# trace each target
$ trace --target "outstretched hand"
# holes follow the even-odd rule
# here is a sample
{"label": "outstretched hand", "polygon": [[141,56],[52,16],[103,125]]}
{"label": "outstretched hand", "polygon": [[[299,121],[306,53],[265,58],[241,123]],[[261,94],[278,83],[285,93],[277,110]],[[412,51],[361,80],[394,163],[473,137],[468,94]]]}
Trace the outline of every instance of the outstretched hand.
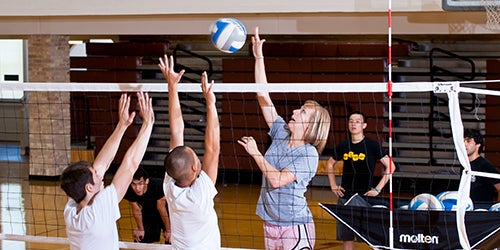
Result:
{"label": "outstretched hand", "polygon": [[159,60],[159,64],[158,65],[169,85],[175,85],[180,82],[181,79],[185,71],[186,70],[181,70],[179,73],[175,72],[174,67],[173,56],[169,56],[165,55],[163,60],[160,56]]}
{"label": "outstretched hand", "polygon": [[253,137],[243,136],[242,138],[238,140],[238,144],[242,145],[247,152],[248,153],[252,156],[256,156],[261,155],[261,154],[258,148],[255,140]]}
{"label": "outstretched hand", "polygon": [[206,72],[205,70],[202,74],[201,84],[201,88],[204,96],[207,102],[207,104],[211,104],[215,103],[216,99],[215,95],[213,92],[214,81],[212,80],[210,84],[208,82],[208,77]]}
{"label": "outstretched hand", "polygon": [[134,112],[129,113],[130,101],[130,96],[127,95],[127,93],[123,93],[120,98],[119,103],[119,123],[121,123],[126,126],[128,126],[132,123],[136,113]]}
{"label": "outstretched hand", "polygon": [[148,93],[138,92],[137,95],[139,108],[140,112],[139,114],[141,117],[143,121],[143,123],[150,123],[150,124],[154,123],[155,119],[154,114],[152,103],[152,98],[149,97]]}
{"label": "outstretched hand", "polygon": [[255,33],[253,37],[252,35],[252,46],[253,54],[256,59],[263,58],[263,53],[262,49],[263,43],[267,40],[263,39],[261,41],[259,34],[259,28],[258,25],[255,29]]}

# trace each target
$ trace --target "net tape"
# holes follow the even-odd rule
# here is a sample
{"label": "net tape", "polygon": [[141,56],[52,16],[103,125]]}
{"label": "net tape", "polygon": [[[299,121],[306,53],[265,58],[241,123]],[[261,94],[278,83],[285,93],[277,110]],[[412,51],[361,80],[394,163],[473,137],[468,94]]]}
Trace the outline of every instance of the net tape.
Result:
{"label": "net tape", "polygon": [[[247,92],[253,92],[288,93],[299,92],[303,93],[312,92],[348,93],[375,92],[387,93],[388,89],[388,83],[309,83],[277,84],[252,84],[231,83],[215,84],[214,88],[214,92],[226,92],[230,93]],[[168,92],[168,84],[140,83],[62,83],[10,83],[2,82],[0,85],[0,91],[61,91],[84,92],[135,92],[139,91],[150,92]],[[500,82],[500,80],[490,80],[486,81],[473,81],[461,82],[457,81],[449,82],[415,82],[393,83],[391,92],[425,92],[446,93],[450,95],[455,95],[454,100],[458,98],[457,93],[461,92],[500,96],[500,91],[491,90],[467,87],[462,87],[461,84],[472,85],[476,83],[481,84],[487,83]],[[0,239],[37,242],[52,242],[58,244],[67,244],[67,238],[36,236],[12,235],[0,234]],[[461,245],[466,249],[470,249],[470,247],[465,230],[464,216],[465,211],[460,204],[457,213],[457,227],[460,229],[462,237],[460,237]],[[201,92],[200,84],[181,84],[177,87],[179,92]],[[456,136],[464,133],[461,125],[457,132],[456,130],[453,137],[458,150],[463,147],[463,139]],[[134,248],[138,249],[144,246],[148,249],[148,244],[141,244],[120,242],[122,248]],[[470,166],[465,168],[470,171],[463,174],[467,176],[480,173],[471,173]],[[459,160],[464,167],[469,163],[464,159]],[[467,182],[462,179],[459,190],[463,189],[462,184]],[[500,178],[500,175],[493,175],[492,178]],[[450,112],[452,111],[453,105],[450,105]],[[455,120],[460,118],[459,112]]]}
{"label": "net tape", "polygon": [[[254,93],[258,92],[281,93],[369,93],[373,92],[384,93],[388,92],[387,83],[381,83],[368,82],[364,83],[290,83],[268,84],[242,83],[215,83],[213,90],[216,93]],[[141,84],[135,83],[52,83],[36,82],[22,83],[0,82],[0,91],[6,92],[10,91],[59,92],[136,92],[140,91],[147,92],[168,92],[168,84],[145,83]],[[462,92],[480,94],[499,96],[500,91],[483,89],[479,89],[464,87],[458,87],[462,84],[469,84],[500,83],[500,80],[483,80],[479,81],[461,81],[427,82],[403,82],[393,83],[391,92],[427,92],[431,91],[438,92],[458,91]],[[183,93],[197,93],[201,92],[200,84],[184,83],[178,85],[178,92]],[[455,89],[448,90],[448,86],[456,86]]]}
{"label": "net tape", "polygon": [[[215,92],[258,92],[265,91],[277,93],[280,92],[290,93],[295,92],[339,92],[387,92],[387,88],[386,83],[315,83],[273,84],[259,84],[227,83],[219,84],[215,83],[213,90]],[[149,92],[168,92],[168,84],[150,84],[146,83],[142,84],[134,83],[43,83],[31,82],[29,83],[8,83],[0,85],[0,90],[7,91],[62,91],[85,92],[134,92],[138,91]],[[397,91],[428,91],[432,90],[432,83],[428,82],[422,83],[416,83],[407,82],[403,83],[398,83],[396,87]],[[201,92],[200,84],[183,83],[178,85],[178,92]]]}
{"label": "net tape", "polygon": [[[69,245],[69,239],[60,237],[38,236],[23,235],[9,234],[0,234],[0,240],[7,240],[28,242],[39,243],[54,244]],[[171,245],[157,244],[150,244],[142,243],[126,242],[120,241],[119,244],[120,249],[124,248],[125,249],[146,249],[150,250],[161,249],[165,250],[172,249]],[[243,248],[221,248],[221,250],[234,250],[239,249],[243,250]]]}

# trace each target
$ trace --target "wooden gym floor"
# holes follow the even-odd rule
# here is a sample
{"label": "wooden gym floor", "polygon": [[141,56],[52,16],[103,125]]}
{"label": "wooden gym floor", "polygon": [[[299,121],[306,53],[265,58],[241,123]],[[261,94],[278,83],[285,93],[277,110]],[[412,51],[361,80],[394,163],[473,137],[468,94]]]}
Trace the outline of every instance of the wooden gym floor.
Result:
{"label": "wooden gym floor", "polygon": [[[0,229],[3,234],[20,234],[55,237],[66,237],[63,215],[63,211],[67,198],[59,187],[59,182],[51,181],[29,180],[28,175],[27,159],[19,156],[18,147],[14,146],[1,146],[0,153],[0,206],[1,210],[0,219]],[[217,184],[218,194],[215,199],[223,247],[259,249],[264,248],[262,221],[255,213],[255,208],[259,193],[260,185],[242,184]],[[315,220],[317,239],[315,249],[341,249],[343,243],[335,240],[336,231],[335,227],[336,223],[335,219],[318,206],[318,202],[335,203],[337,198],[325,187],[310,187],[306,194]],[[25,249],[34,250],[48,250],[69,249],[69,245],[0,240],[0,249],[17,250]],[[132,242],[132,230],[136,226],[127,201],[121,201],[120,206],[122,215],[118,222],[120,241],[127,241]],[[365,243],[356,243],[356,249],[370,249]]]}

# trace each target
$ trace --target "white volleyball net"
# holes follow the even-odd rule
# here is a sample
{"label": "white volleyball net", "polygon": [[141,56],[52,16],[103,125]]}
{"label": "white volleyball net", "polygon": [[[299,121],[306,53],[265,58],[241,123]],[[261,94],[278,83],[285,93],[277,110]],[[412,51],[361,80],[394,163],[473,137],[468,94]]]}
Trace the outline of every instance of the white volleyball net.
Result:
{"label": "white volleyball net", "polygon": [[[460,182],[460,175],[499,178],[494,174],[484,174],[470,171],[463,143],[463,128],[479,129],[485,136],[485,156],[495,164],[497,157],[495,128],[498,124],[494,107],[500,102],[500,91],[490,90],[498,81],[479,82],[416,82],[394,83],[392,99],[387,98],[387,83],[308,83],[259,85],[223,83],[214,85],[221,122],[221,158],[217,184],[218,194],[215,199],[223,248],[264,249],[262,221],[255,213],[262,175],[253,161],[236,142],[242,135],[252,135],[263,152],[269,145],[268,130],[256,101],[255,92],[268,90],[279,113],[288,121],[293,111],[309,99],[315,100],[330,110],[333,121],[326,149],[320,158],[320,164],[306,194],[316,227],[316,249],[340,246],[341,242],[335,240],[336,220],[317,203],[337,203],[337,198],[330,190],[326,174],[325,161],[338,143],[348,137],[347,123],[349,113],[359,110],[368,116],[366,136],[378,141],[387,152],[391,150],[397,169],[391,178],[393,199],[410,199],[421,193],[438,194],[444,191],[461,190],[463,198],[467,196],[471,179]],[[19,246],[29,249],[41,243],[51,246],[68,245],[63,216],[63,210],[68,198],[59,187],[58,172],[72,161],[83,160],[91,161],[111,132],[117,121],[117,101],[121,92],[150,92],[155,104],[156,123],[150,144],[142,165],[153,176],[161,178],[163,174],[162,162],[168,147],[167,84],[145,83],[120,84],[102,83],[0,83],[2,94],[23,92],[22,99],[2,102],[2,142],[0,147],[1,185],[1,225],[0,240],[4,247]],[[204,106],[199,84],[180,84],[179,89],[186,127],[186,144],[194,148],[201,156],[203,152]],[[152,249],[163,245],[133,243],[132,233],[135,223],[129,204],[125,200],[120,203],[122,217],[118,220],[121,248]],[[475,212],[460,209],[452,226],[459,231],[461,246],[477,244],[468,242],[470,234],[465,226],[463,214]],[[133,139],[140,121],[128,130],[114,163],[105,180],[110,181],[126,147]],[[390,190],[388,183],[379,196],[388,199]],[[374,174],[377,181],[383,173],[378,165]],[[497,212],[486,213],[482,211],[483,216],[498,217]],[[343,169],[336,165],[335,172],[340,178]]]}
{"label": "white volleyball net", "polygon": [[496,31],[500,30],[500,2],[495,0],[482,0],[482,5],[483,3],[486,12],[486,16],[487,20],[486,23],[486,27],[491,30]]}

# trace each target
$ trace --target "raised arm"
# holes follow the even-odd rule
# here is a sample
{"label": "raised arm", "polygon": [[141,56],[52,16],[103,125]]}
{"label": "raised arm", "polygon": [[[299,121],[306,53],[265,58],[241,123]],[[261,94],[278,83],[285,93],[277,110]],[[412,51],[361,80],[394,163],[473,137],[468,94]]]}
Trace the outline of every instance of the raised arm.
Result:
{"label": "raised arm", "polygon": [[130,97],[125,93],[121,95],[118,107],[119,111],[118,113],[119,117],[119,121],[116,127],[113,132],[107,140],[102,148],[97,155],[95,159],[93,164],[94,168],[99,176],[104,176],[105,173],[116,155],[118,149],[122,138],[125,132],[128,127],[132,123],[135,116],[135,112],[129,113],[130,101]]}
{"label": "raised arm", "polygon": [[[265,39],[260,40],[259,33],[259,29],[257,26],[255,29],[255,34],[252,38],[252,47],[255,60],[255,80],[257,84],[267,84],[267,78],[265,68],[263,52],[262,47]],[[257,98],[262,111],[263,115],[268,127],[271,127],[273,123],[278,116],[276,109],[273,104],[268,92],[257,92]]]}
{"label": "raised arm", "polygon": [[151,134],[153,126],[155,120],[152,105],[152,100],[147,93],[142,93],[137,93],[138,102],[140,111],[140,115],[142,119],[142,126],[136,138],[125,154],[121,164],[114,177],[112,183],[115,187],[117,194],[118,201],[121,201],[124,196],[143,157],[147,147]]}
{"label": "raised arm", "polygon": [[184,144],[184,125],[180,103],[178,95],[178,85],[185,71],[183,69],[178,73],[174,71],[173,56],[168,57],[166,54],[163,61],[161,57],[159,59],[160,63],[158,65],[168,83],[168,107],[170,128],[171,134],[169,150]]}
{"label": "raised arm", "polygon": [[208,83],[207,74],[206,72],[203,72],[202,77],[202,81],[201,86],[203,94],[206,100],[207,118],[207,122],[205,136],[205,153],[203,158],[202,167],[202,171],[203,169],[215,184],[217,177],[218,165],[219,161],[220,143],[220,132],[219,121],[216,106],[216,99],[213,90],[214,82]]}

